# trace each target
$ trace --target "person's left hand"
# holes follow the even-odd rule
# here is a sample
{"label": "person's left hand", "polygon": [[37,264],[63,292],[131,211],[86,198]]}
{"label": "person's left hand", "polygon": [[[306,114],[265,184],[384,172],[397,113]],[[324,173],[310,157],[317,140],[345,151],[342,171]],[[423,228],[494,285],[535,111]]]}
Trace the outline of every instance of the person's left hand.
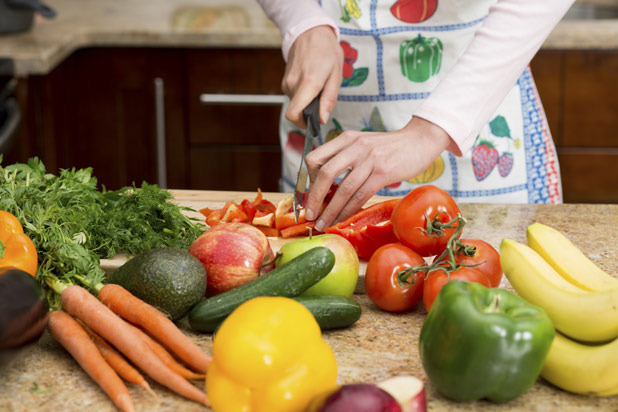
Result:
{"label": "person's left hand", "polygon": [[347,131],[309,153],[306,158],[310,179],[310,185],[306,207],[306,217],[310,220],[316,219],[322,203],[334,179],[347,170],[350,171],[340,183],[333,197],[316,222],[315,229],[321,231],[335,223],[344,220],[362,207],[368,199],[384,186],[412,178],[422,173],[451,142],[449,135],[440,127],[422,118],[414,117],[403,129],[384,133]]}

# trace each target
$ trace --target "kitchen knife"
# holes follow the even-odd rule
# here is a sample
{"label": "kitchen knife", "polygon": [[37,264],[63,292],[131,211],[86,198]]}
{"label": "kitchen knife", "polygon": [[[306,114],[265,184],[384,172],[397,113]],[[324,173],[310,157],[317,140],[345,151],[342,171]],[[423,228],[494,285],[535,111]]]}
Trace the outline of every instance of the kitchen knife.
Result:
{"label": "kitchen knife", "polygon": [[318,94],[308,106],[303,111],[303,116],[307,126],[306,130],[304,148],[302,154],[293,201],[293,207],[295,220],[297,223],[300,213],[300,209],[304,208],[306,199],[305,197],[308,187],[308,171],[305,160],[306,155],[312,150],[314,140],[319,143],[320,128],[319,117],[319,102],[320,94]]}

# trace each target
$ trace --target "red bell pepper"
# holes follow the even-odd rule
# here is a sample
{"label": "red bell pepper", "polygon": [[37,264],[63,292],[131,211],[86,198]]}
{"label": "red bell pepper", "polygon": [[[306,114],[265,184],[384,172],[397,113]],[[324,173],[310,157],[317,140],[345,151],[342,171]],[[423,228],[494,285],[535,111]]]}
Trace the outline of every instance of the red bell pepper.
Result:
{"label": "red bell pepper", "polygon": [[344,221],[325,229],[325,233],[332,233],[337,234],[347,239],[355,248],[360,259],[364,260],[368,260],[375,251],[381,246],[390,243],[397,243],[398,240],[393,231],[393,227],[390,220],[393,210],[401,199],[393,199],[376,204],[361,210]]}

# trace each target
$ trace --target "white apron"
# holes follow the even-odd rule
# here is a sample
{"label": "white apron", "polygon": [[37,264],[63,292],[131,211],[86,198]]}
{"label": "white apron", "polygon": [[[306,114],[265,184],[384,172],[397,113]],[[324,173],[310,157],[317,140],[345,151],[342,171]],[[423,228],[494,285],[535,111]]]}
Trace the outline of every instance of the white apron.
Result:
{"label": "white apron", "polygon": [[[495,0],[322,0],[322,7],[339,25],[344,56],[344,76],[337,104],[326,125],[322,126],[323,144],[345,130],[394,131],[407,124],[415,110],[436,86],[467,48]],[[445,150],[424,173],[412,179],[385,187],[377,193],[383,195],[402,196],[421,184],[430,183],[443,188],[457,201],[484,203],[561,203],[562,197],[558,160],[545,115],[530,70],[526,69],[478,136],[471,150],[457,158]],[[283,117],[288,105],[284,105],[281,118],[280,135],[283,152],[281,190],[290,193],[294,188],[304,141],[304,132]]]}

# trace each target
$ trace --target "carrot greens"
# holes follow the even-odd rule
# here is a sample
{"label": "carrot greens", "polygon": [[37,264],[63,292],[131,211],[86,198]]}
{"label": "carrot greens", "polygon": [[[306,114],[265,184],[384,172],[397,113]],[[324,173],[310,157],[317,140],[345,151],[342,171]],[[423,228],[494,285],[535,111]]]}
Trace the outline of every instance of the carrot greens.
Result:
{"label": "carrot greens", "polygon": [[[173,247],[186,248],[204,231],[204,226],[195,219],[190,218],[181,212],[191,209],[179,206],[171,202],[172,195],[167,191],[145,182],[139,188],[135,184],[115,191],[99,190],[91,168],[77,169],[61,169],[57,175],[47,173],[43,163],[37,158],[30,158],[28,162],[4,166],[0,155],[0,208],[13,214],[21,221],[25,232],[35,244],[39,257],[39,267],[36,278],[47,291],[51,292],[48,282],[58,280],[65,284],[83,283],[77,281],[76,275],[84,276],[84,285],[98,285],[103,280],[104,274],[99,265],[99,259],[112,257],[121,252],[132,255],[157,247]],[[46,293],[51,309],[60,308],[59,297],[57,293]]]}

